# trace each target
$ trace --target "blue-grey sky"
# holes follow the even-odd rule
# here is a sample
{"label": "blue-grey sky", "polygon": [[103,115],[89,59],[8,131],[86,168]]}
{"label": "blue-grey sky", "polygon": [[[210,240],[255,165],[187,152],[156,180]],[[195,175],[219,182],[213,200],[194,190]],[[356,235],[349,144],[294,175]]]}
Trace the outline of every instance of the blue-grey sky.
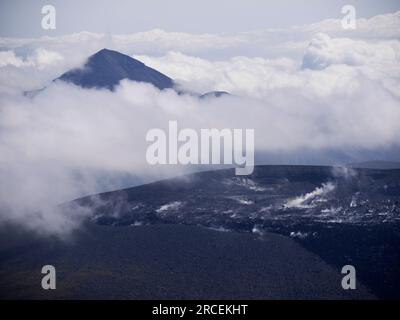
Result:
{"label": "blue-grey sky", "polygon": [[[328,18],[336,18],[341,17],[341,7],[346,4],[351,4],[355,6],[357,11],[357,17],[369,17],[379,14],[400,10],[400,0],[280,0],[276,1],[264,0],[204,0],[200,1],[182,0],[148,0],[144,1],[114,0],[34,0],[30,1],[16,0],[0,0],[0,36],[15,37],[34,37],[46,35],[53,36],[83,31],[106,33],[130,33],[158,28],[170,31],[175,31],[197,33],[207,32],[212,33],[249,31],[274,27],[284,27],[312,23]],[[47,4],[54,5],[57,11],[57,30],[42,30],[41,25],[41,7]]]}

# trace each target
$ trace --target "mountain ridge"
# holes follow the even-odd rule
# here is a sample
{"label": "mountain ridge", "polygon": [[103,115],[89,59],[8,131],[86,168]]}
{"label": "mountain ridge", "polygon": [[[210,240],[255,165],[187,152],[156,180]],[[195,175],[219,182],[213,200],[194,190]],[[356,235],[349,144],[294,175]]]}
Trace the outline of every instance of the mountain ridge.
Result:
{"label": "mountain ridge", "polygon": [[142,62],[120,52],[104,48],[89,57],[83,67],[70,70],[64,73],[54,81],[60,80],[71,83],[86,88],[106,88],[113,91],[122,79],[127,79],[140,82],[150,83],[159,89],[162,90],[174,87],[174,81],[169,77],[154,69],[147,66]]}

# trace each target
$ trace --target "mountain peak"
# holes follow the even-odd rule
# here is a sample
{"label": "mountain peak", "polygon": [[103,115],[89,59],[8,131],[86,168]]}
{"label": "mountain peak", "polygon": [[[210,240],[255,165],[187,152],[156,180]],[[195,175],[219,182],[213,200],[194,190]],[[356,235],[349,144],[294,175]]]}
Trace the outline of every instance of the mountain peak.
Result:
{"label": "mountain peak", "polygon": [[89,57],[88,60],[89,61],[101,58],[105,58],[124,59],[130,59],[134,61],[141,63],[139,64],[143,64],[143,63],[127,55],[111,49],[103,48]]}
{"label": "mountain peak", "polygon": [[68,71],[55,80],[66,81],[85,88],[106,88],[113,91],[122,79],[127,79],[140,82],[150,83],[161,90],[168,88],[172,88],[174,84],[172,79],[161,73],[147,66],[143,63],[129,56],[116,51],[104,48],[89,57],[83,68],[75,69]]}
{"label": "mountain peak", "polygon": [[95,54],[103,54],[110,53],[114,53],[121,54],[117,51],[105,48],[104,48],[100,50]]}

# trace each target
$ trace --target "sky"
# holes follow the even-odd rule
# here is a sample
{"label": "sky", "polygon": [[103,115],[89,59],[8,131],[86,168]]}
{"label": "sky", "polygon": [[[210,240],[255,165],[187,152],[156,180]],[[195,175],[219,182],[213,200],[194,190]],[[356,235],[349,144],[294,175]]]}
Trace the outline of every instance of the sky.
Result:
{"label": "sky", "polygon": [[[34,0],[30,1],[18,0],[0,0],[0,36],[7,37],[23,37],[54,36],[83,31],[100,33],[121,34],[160,29],[170,31],[196,33],[215,33],[252,31],[269,28],[275,28],[314,23],[324,19],[341,17],[341,7],[346,4],[354,5],[357,10],[357,16],[367,18],[376,15],[400,10],[400,1],[396,0],[298,0],[281,0],[277,1],[263,0],[205,0],[199,1],[177,0],[152,0],[140,1],[118,0]],[[57,17],[57,28],[53,30],[42,30],[41,25],[41,8],[48,3],[56,7]]]}

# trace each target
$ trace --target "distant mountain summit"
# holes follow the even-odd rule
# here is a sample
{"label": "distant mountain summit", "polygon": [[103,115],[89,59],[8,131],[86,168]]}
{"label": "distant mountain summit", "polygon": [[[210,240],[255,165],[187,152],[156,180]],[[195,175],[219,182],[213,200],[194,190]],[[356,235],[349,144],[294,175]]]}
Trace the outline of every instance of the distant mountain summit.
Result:
{"label": "distant mountain summit", "polygon": [[172,79],[158,71],[146,66],[145,64],[127,55],[108,49],[103,49],[89,57],[85,65],[81,68],[74,69],[66,72],[56,79],[72,83],[85,88],[106,88],[113,91],[122,79],[127,79],[140,82],[150,83],[161,90],[174,87],[174,83]]}
{"label": "distant mountain summit", "polygon": [[200,95],[201,100],[202,99],[207,98],[217,98],[223,96],[227,96],[231,95],[231,94],[225,91],[213,91]]}
{"label": "distant mountain summit", "polygon": [[350,167],[358,168],[377,169],[388,169],[386,170],[395,169],[400,169],[400,162],[389,161],[377,160],[373,160],[375,161],[370,161],[351,163],[347,165]]}
{"label": "distant mountain summit", "polygon": [[[161,90],[171,88],[175,90],[179,95],[184,94],[191,95],[200,99],[209,98],[217,98],[231,94],[224,91],[213,91],[202,94],[178,89],[173,79],[156,70],[145,65],[144,63],[129,56],[113,50],[103,49],[89,57],[83,67],[70,70],[64,73],[59,77],[53,80],[53,82],[59,81],[63,81],[74,84],[83,88],[105,88],[113,91],[122,79],[128,79],[133,81],[140,82],[149,83]],[[48,87],[44,87],[39,89],[23,92],[24,96],[32,98],[44,90]]]}

